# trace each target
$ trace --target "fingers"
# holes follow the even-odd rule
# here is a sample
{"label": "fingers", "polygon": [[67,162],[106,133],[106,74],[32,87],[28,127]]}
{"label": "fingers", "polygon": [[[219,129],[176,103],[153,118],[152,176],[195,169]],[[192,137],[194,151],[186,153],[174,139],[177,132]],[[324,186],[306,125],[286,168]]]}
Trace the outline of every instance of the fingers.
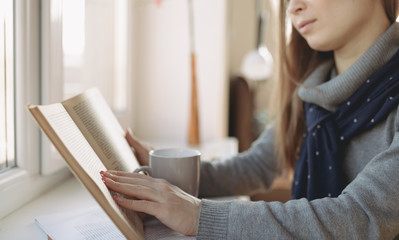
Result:
{"label": "fingers", "polygon": [[148,176],[142,174],[125,172],[119,171],[103,171],[100,173],[103,178],[103,182],[104,181],[108,179],[112,180],[114,182],[130,184],[141,185],[148,186],[152,184],[150,182],[152,178]]}
{"label": "fingers", "polygon": [[147,175],[135,173],[122,171],[110,170],[106,171],[104,171],[100,172],[100,174],[111,178],[114,177],[118,176],[122,177],[135,178],[139,178],[148,179],[149,177]]}
{"label": "fingers", "polygon": [[199,199],[187,194],[177,187],[168,183],[166,180],[152,178],[141,174],[116,171],[101,172],[104,182],[109,189],[122,194],[122,196],[118,195],[112,196],[117,204],[124,208],[132,210],[136,212],[140,212],[155,216],[159,220],[172,229],[186,235],[195,235],[198,223],[198,218],[201,202]]}
{"label": "fingers", "polygon": [[137,144],[137,139],[134,135],[131,129],[132,128],[127,128],[126,131],[125,136],[128,143],[132,148],[135,144]]}
{"label": "fingers", "polygon": [[138,212],[142,212],[154,216],[168,227],[185,235],[193,236],[196,234],[198,226],[199,210],[200,212],[201,201],[198,199],[190,201],[184,201],[184,199],[180,199],[176,198],[172,201],[160,202],[153,202],[150,200],[145,200],[129,199],[119,196],[115,196],[114,199],[118,205],[124,208],[132,210]]}
{"label": "fingers", "polygon": [[149,214],[153,216],[156,216],[160,211],[160,205],[150,201],[144,200],[137,200],[127,199],[123,197],[118,196],[114,196],[114,200],[115,200],[117,204],[127,209],[129,209],[137,212],[141,212]]}
{"label": "fingers", "polygon": [[115,191],[126,195],[148,200],[159,201],[163,198],[165,193],[175,190],[175,187],[169,184],[166,180],[153,178],[142,174],[132,173],[116,171],[109,171],[105,172],[101,172],[103,181],[107,187]]}
{"label": "fingers", "polygon": [[127,128],[126,130],[125,137],[128,143],[133,150],[134,153],[141,165],[148,165],[149,163],[149,151],[153,148],[146,144],[142,143],[134,134],[130,128]]}
{"label": "fingers", "polygon": [[148,186],[154,185],[154,183],[161,184],[166,181],[165,180],[153,178],[149,176],[143,174],[127,172],[119,171],[114,171],[110,170],[112,171],[102,171],[100,174],[117,182],[133,184],[138,184]]}
{"label": "fingers", "polygon": [[133,183],[133,181],[128,181],[128,183],[124,182],[116,181],[110,178],[104,177],[103,176],[103,180],[106,186],[110,189],[119,193],[123,194],[127,196],[135,197],[140,199],[153,201],[157,202],[161,201],[162,197],[159,191],[152,187],[144,184],[137,183]]}

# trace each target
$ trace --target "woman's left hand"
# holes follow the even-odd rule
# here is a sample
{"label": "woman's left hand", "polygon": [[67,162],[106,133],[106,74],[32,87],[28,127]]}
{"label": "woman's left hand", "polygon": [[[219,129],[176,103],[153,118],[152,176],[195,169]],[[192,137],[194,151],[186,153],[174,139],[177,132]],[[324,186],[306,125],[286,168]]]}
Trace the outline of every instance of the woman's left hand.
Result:
{"label": "woman's left hand", "polygon": [[[154,216],[164,224],[170,228],[185,235],[195,236],[198,226],[198,222],[201,200],[186,193],[179,188],[167,182],[166,180],[153,178],[142,174],[114,171],[107,171],[102,173],[104,182],[109,189],[122,194],[128,198],[114,196],[115,201],[122,207],[138,212],[142,212]],[[129,199],[133,197],[137,199]]]}

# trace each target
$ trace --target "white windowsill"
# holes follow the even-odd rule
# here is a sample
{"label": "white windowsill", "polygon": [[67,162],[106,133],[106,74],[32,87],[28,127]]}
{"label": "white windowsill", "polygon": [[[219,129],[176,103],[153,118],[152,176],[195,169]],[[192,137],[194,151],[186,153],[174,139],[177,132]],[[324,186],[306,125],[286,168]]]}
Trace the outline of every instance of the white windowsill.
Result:
{"label": "white windowsill", "polygon": [[[1,174],[0,181],[0,197],[1,201],[0,212],[0,220],[18,209],[47,191],[57,185],[71,175],[70,171],[66,167],[51,175],[30,174],[27,170],[16,168]],[[0,232],[2,227],[0,224]]]}
{"label": "white windowsill", "polygon": [[35,224],[34,220],[36,216],[45,215],[59,212],[63,212],[71,210],[75,210],[79,208],[83,208],[95,205],[97,203],[87,190],[85,189],[75,177],[71,176],[65,180],[65,181],[39,197],[6,217],[0,220],[0,239],[19,239],[23,240],[34,239],[47,239],[46,234]]}

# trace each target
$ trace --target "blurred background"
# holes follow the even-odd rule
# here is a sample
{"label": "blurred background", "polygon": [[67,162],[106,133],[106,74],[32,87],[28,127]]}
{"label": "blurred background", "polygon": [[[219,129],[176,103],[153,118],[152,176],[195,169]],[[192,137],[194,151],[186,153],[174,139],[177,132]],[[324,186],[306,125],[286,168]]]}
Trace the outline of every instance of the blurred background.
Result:
{"label": "blurred background", "polygon": [[[123,127],[131,127],[138,137],[154,146],[167,146],[197,145],[234,139],[234,151],[244,152],[263,130],[268,120],[267,98],[270,94],[270,83],[276,80],[275,73],[277,44],[276,29],[278,25],[276,19],[278,0],[0,0],[0,199],[0,219],[64,181],[71,175],[63,160],[26,111],[26,104],[48,104],[62,101],[92,87],[97,87],[102,93]],[[252,200],[284,201],[290,198],[290,174],[283,175],[274,182],[271,192],[251,196]]]}
{"label": "blurred background", "polygon": [[48,104],[62,101],[92,87],[97,87],[104,96],[123,127],[131,127],[138,137],[154,146],[196,146],[207,143],[234,139],[234,151],[245,151],[262,131],[268,118],[267,109],[268,84],[273,80],[273,61],[276,49],[275,28],[276,0],[0,0],[0,108],[0,197],[4,202],[0,208],[0,219],[71,176],[64,161],[49,141],[41,132],[26,110],[26,104]]}
{"label": "blurred background", "polygon": [[[45,67],[49,77],[44,88],[50,93],[44,102],[55,102],[72,96],[92,86],[98,87],[105,96],[120,120],[123,127],[131,127],[139,137],[150,142],[160,142],[181,143],[187,141],[191,93],[191,81],[192,71],[189,53],[194,50],[198,103],[199,133],[201,142],[223,138],[229,135],[239,137],[240,150],[244,150],[263,128],[263,123],[268,116],[265,112],[268,76],[254,80],[246,77],[243,73],[243,66],[246,55],[258,49],[260,43],[270,49],[274,49],[273,22],[273,3],[268,0],[136,0],[70,0],[66,1],[52,0],[47,3],[48,24],[49,34],[43,38],[48,41],[42,47],[47,49],[49,60]],[[261,27],[259,23],[260,13],[266,15]]]}

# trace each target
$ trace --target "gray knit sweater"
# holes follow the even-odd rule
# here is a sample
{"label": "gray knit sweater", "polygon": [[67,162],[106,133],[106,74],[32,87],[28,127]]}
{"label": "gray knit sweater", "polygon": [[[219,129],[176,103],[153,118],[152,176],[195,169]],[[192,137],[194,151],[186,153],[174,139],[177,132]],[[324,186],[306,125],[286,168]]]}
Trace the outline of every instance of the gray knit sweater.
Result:
{"label": "gray knit sweater", "polygon": [[[353,138],[345,149],[344,170],[346,176],[351,182],[337,198],[326,198],[309,201],[305,199],[293,200],[283,203],[278,202],[222,201],[202,200],[197,235],[197,239],[392,239],[399,235],[399,114],[396,108],[385,120],[372,129]],[[216,162],[202,162],[201,169],[200,196],[209,197],[249,194],[270,188],[279,171],[273,151],[274,128],[270,125],[252,145],[249,150],[227,160]],[[394,23],[355,64],[342,74],[330,78],[333,67],[333,62],[321,64],[309,77],[305,83],[316,87],[318,91],[313,88],[300,88],[299,97],[307,102],[312,102],[332,111],[347,100],[369,76],[385,64],[399,48],[399,23]]]}

